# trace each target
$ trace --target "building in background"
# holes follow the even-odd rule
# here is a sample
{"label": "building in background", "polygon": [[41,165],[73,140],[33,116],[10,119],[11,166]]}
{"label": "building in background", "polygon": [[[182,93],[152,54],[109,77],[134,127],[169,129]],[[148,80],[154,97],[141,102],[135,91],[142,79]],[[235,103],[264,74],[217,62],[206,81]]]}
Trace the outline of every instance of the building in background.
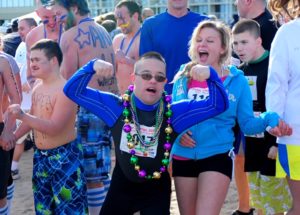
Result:
{"label": "building in background", "polygon": [[10,20],[23,15],[33,12],[35,8],[35,0],[0,0],[0,20]]}
{"label": "building in background", "polygon": [[102,14],[112,11],[114,11],[114,8],[117,2],[120,2],[116,0],[87,0],[89,5],[89,7],[91,11],[91,17],[94,17],[99,15]]}
{"label": "building in background", "polygon": [[[232,15],[238,13],[234,4],[235,0],[189,0],[189,7],[192,11],[204,14],[211,15],[209,14],[215,15],[220,19],[229,24],[232,19]],[[35,8],[35,0],[0,0],[0,26],[6,21],[7,24],[11,19],[33,12]],[[121,0],[87,0],[89,4],[91,11],[91,16],[94,17],[107,12],[114,11],[114,6]],[[149,7],[153,9],[156,14],[162,13],[166,10],[167,4],[167,0],[135,0],[144,7]]]}
{"label": "building in background", "polygon": [[[234,4],[235,0],[189,0],[189,7],[192,11],[204,14],[211,15],[209,14],[215,15],[220,19],[229,24],[232,20],[232,16],[238,12]],[[88,0],[91,11],[91,16],[93,17],[107,12],[114,11],[114,6],[121,0]],[[135,0],[144,7],[149,7],[153,9],[156,14],[162,13],[166,10],[167,6],[167,0]]]}
{"label": "building in background", "polygon": [[226,23],[230,23],[232,20],[233,14],[237,14],[237,10],[235,5],[234,4],[235,0],[190,0],[189,3],[189,7],[192,11],[200,13],[204,13],[208,15],[215,15],[220,19],[226,22]]}
{"label": "building in background", "polygon": [[6,31],[10,26],[10,24],[11,20],[16,18],[33,12],[35,8],[35,0],[0,0],[0,32],[2,33],[6,33]]}

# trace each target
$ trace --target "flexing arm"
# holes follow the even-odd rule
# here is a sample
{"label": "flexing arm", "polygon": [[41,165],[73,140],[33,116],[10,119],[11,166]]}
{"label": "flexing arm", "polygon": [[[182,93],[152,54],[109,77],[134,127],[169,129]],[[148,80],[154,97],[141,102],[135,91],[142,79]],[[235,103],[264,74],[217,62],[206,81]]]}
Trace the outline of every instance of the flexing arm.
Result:
{"label": "flexing arm", "polygon": [[94,69],[94,65],[96,58],[88,63],[83,67],[76,72],[70,79],[65,86],[64,89],[66,96],[79,105],[87,109],[96,115],[100,118],[110,127],[112,127],[122,113],[122,108],[120,104],[120,99],[116,95],[109,93],[102,92],[88,87],[87,86],[90,80],[95,73]]}
{"label": "flexing arm", "polygon": [[210,95],[208,99],[203,101],[187,100],[182,100],[178,102],[173,103],[171,108],[173,112],[172,119],[172,125],[175,131],[179,133],[190,127],[195,124],[217,115],[223,112],[227,109],[229,104],[228,100],[228,96],[223,85],[216,72],[213,68],[209,67],[210,75],[208,80],[207,78],[207,82],[209,90],[209,95]]}

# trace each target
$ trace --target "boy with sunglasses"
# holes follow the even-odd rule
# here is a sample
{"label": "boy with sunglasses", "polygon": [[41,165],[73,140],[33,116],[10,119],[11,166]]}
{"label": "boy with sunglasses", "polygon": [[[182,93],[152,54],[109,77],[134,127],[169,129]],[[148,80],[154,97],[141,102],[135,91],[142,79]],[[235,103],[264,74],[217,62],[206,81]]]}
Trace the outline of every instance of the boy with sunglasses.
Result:
{"label": "boy with sunglasses", "polygon": [[152,79],[153,78],[158,82],[164,82],[166,79],[167,78],[163,75],[161,75],[157,74],[159,75],[155,75],[153,76],[152,74],[148,73],[140,73],[142,74],[135,73],[136,76],[140,76],[142,79],[148,81]]}
{"label": "boy with sunglasses", "polygon": [[89,81],[95,73],[110,76],[113,72],[113,67],[110,63],[100,60],[91,61],[74,74],[67,83],[64,89],[65,94],[73,101],[89,110],[101,118],[111,129],[115,143],[116,163],[113,173],[110,187],[100,214],[132,214],[138,211],[144,214],[170,214],[171,179],[167,169],[171,144],[178,134],[194,124],[219,114],[227,109],[228,105],[227,95],[221,82],[216,73],[212,68],[205,66],[195,66],[190,75],[199,80],[207,80],[211,97],[205,101],[193,101],[187,100],[171,105],[171,97],[164,92],[164,87],[166,83],[166,64],[161,55],[155,52],[149,52],[142,56],[135,64],[132,78],[134,85],[129,87],[125,94],[121,98],[113,94],[101,92],[87,87]]}

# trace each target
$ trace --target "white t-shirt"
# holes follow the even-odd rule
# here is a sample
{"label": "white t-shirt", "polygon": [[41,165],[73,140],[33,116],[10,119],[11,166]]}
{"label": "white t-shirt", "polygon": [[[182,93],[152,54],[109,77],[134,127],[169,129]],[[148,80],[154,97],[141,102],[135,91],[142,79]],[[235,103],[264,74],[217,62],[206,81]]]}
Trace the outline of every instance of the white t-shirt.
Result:
{"label": "white t-shirt", "polygon": [[[16,61],[20,69],[21,83],[23,85],[27,83],[27,69],[26,50],[26,46],[25,42],[21,42],[16,51],[15,58]],[[31,97],[32,93],[31,91],[29,92],[22,92],[22,97],[23,97],[21,105],[21,108],[26,111],[29,110],[30,110],[31,104]]]}

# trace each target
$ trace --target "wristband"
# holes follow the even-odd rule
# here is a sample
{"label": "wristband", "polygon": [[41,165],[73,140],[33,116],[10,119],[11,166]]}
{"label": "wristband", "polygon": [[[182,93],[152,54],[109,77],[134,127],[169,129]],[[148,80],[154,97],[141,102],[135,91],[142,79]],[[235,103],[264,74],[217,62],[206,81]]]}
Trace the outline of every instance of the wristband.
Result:
{"label": "wristband", "polygon": [[267,132],[271,132],[269,131],[273,128],[271,126],[267,126],[266,129]]}

